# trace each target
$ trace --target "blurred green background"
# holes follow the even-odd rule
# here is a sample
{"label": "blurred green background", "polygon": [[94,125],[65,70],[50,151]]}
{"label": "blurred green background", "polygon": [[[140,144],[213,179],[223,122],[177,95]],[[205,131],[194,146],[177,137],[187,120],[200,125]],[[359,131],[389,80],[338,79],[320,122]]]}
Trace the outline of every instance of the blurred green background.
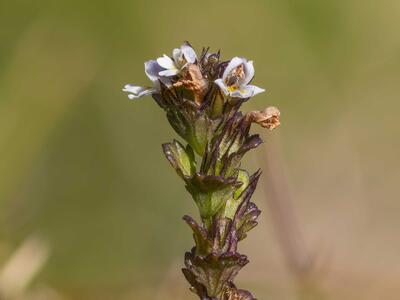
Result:
{"label": "blurred green background", "polygon": [[198,215],[196,209],[177,176],[162,155],[160,144],[177,136],[168,126],[163,113],[150,97],[133,102],[120,90],[125,83],[148,84],[142,62],[170,52],[187,39],[200,52],[202,45],[221,50],[224,60],[239,55],[255,60],[256,76],[254,83],[268,90],[244,105],[244,110],[261,109],[273,104],[282,111],[282,127],[271,133],[258,130],[267,142],[245,160],[252,171],[261,166],[265,171],[254,201],[263,209],[260,224],[239,249],[252,260],[238,278],[239,286],[253,291],[259,299],[387,299],[400,299],[400,232],[399,165],[400,2],[395,0],[364,0],[164,1],[107,0],[89,1],[66,0],[18,1],[1,0],[0,5],[0,289],[4,299],[76,300],[131,299],[195,299],[180,273],[183,253],[193,245],[190,231],[181,219],[184,214]]}

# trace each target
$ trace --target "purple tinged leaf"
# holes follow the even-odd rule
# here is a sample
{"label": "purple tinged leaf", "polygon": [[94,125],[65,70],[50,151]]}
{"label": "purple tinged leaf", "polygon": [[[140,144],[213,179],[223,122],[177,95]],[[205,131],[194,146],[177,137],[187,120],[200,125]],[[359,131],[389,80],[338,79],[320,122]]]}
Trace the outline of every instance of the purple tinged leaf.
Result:
{"label": "purple tinged leaf", "polygon": [[193,236],[196,244],[196,255],[203,255],[209,252],[212,247],[211,243],[213,243],[211,241],[208,237],[207,231],[192,218],[189,216],[185,215],[183,218],[186,223],[190,226],[193,232]]}

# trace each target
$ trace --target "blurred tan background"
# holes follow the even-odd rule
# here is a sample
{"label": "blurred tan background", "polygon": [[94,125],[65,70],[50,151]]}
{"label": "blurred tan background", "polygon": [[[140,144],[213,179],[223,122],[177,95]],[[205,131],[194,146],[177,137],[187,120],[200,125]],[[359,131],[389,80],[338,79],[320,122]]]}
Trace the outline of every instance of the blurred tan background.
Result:
{"label": "blurred tan background", "polygon": [[364,0],[166,1],[104,0],[12,1],[2,0],[0,5],[0,292],[4,299],[76,300],[131,299],[180,300],[193,298],[180,272],[184,252],[193,246],[190,231],[180,219],[183,214],[198,215],[194,204],[162,154],[160,144],[175,137],[162,112],[150,97],[131,102],[120,89],[126,83],[148,84],[143,68],[144,61],[170,51],[188,39],[199,52],[203,45],[222,52],[224,59],[239,55],[255,60],[256,84],[268,90],[245,105],[244,110],[261,109],[269,105],[278,106],[282,113],[282,127],[271,133],[258,130],[267,142],[245,160],[252,171],[259,167],[265,170],[254,201],[263,209],[259,225],[242,245],[241,251],[249,255],[251,261],[238,278],[239,286],[253,291],[259,299],[344,299],[349,300],[400,299],[400,232],[399,165],[400,2],[395,0]]}

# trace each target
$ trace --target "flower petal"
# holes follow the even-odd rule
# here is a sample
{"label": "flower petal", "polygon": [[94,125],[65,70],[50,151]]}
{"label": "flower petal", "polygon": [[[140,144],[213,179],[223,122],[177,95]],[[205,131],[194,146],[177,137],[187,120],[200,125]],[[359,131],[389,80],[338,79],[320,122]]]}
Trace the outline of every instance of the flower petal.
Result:
{"label": "flower petal", "polygon": [[178,48],[175,48],[173,51],[173,58],[175,62],[176,63],[182,59],[182,54],[183,56],[182,50]]}
{"label": "flower petal", "polygon": [[140,86],[130,85],[132,84],[128,84],[124,86],[123,91],[125,92],[134,93],[132,94],[137,94],[144,90],[145,88]]}
{"label": "flower petal", "polygon": [[179,70],[175,68],[171,68],[173,69],[164,70],[160,72],[159,73],[160,77],[161,76],[169,77],[174,76],[178,74]]}
{"label": "flower petal", "polygon": [[149,79],[154,83],[158,81],[159,77],[159,72],[163,71],[165,69],[158,64],[156,60],[152,60],[145,62],[145,72]]}
{"label": "flower petal", "polygon": [[157,62],[156,60],[151,60],[146,62],[145,63],[145,72],[146,74],[153,83],[154,84],[154,88],[159,90],[160,86],[159,81],[160,81],[167,86],[171,86],[171,82],[169,78],[158,75],[161,72],[166,70],[160,66]]}
{"label": "flower petal", "polygon": [[225,95],[229,95],[230,93],[227,87],[222,79],[221,78],[214,81],[219,87],[223,92]]}
{"label": "flower petal", "polygon": [[234,98],[247,98],[251,97],[251,91],[249,91],[242,89],[240,90],[238,89],[230,93],[230,96]]}
{"label": "flower petal", "polygon": [[185,43],[181,46],[181,50],[187,62],[192,64],[196,62],[197,56],[194,50],[191,46],[186,43]]}
{"label": "flower petal", "polygon": [[166,69],[171,69],[175,67],[174,61],[168,56],[164,54],[163,57],[161,57],[157,58],[157,63],[162,67]]}
{"label": "flower petal", "polygon": [[128,95],[129,99],[136,99],[153,93],[157,91],[153,88],[151,88],[136,86],[128,84],[124,86],[123,91],[129,93]]}
{"label": "flower petal", "polygon": [[248,85],[249,82],[253,79],[255,71],[254,70],[253,61],[249,61],[245,63],[244,64],[244,68],[245,76],[242,83],[244,85]]}
{"label": "flower petal", "polygon": [[263,89],[253,85],[248,85],[240,89],[240,93],[242,94],[243,98],[253,97],[254,96],[260,93],[265,92],[265,89]]}
{"label": "flower petal", "polygon": [[236,57],[232,58],[225,70],[223,74],[222,78],[224,81],[231,72],[233,70],[237,67],[242,64],[246,64],[247,62],[248,61],[244,58],[239,57]]}

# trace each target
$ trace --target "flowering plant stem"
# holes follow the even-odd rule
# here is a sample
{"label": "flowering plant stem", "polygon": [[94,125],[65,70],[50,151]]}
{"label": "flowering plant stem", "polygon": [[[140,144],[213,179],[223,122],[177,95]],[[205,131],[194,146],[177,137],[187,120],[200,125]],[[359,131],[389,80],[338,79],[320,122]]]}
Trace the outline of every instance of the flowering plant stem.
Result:
{"label": "flowering plant stem", "polygon": [[249,84],[254,76],[253,62],[237,56],[229,61],[220,61],[220,53],[211,53],[204,48],[199,58],[189,43],[185,42],[180,48],[174,49],[172,58],[165,55],[156,60],[145,62],[145,71],[154,86],[149,88],[127,85],[123,88],[132,100],[150,94],[156,102],[165,112],[169,123],[186,144],[176,140],[162,145],[164,154],[182,180],[198,207],[201,219],[197,222],[190,216],[182,217],[193,232],[195,246],[185,254],[183,273],[190,285],[190,289],[202,300],[231,300],[235,299],[250,300],[255,299],[250,292],[237,288],[234,284],[234,279],[242,267],[249,262],[246,256],[238,252],[238,243],[247,236],[247,232],[256,226],[260,211],[251,200],[261,173],[260,169],[251,175],[241,167],[241,160],[245,153],[261,144],[262,140],[257,134],[251,135],[250,130],[252,123],[256,123],[267,129],[273,129],[279,125],[279,111],[273,106],[261,111],[255,111],[244,114],[239,111],[242,104],[253,96],[265,90]]}

